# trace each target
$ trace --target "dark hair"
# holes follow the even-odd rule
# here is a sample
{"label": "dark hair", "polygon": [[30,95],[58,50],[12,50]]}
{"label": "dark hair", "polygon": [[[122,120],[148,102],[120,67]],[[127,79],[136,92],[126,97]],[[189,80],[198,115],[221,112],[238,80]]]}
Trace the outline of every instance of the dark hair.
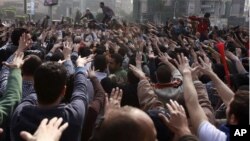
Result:
{"label": "dark hair", "polygon": [[[165,114],[166,115],[171,113],[166,109],[163,110],[151,110],[147,111],[148,116],[149,115],[153,122],[157,132],[157,137],[158,141],[169,141],[173,140],[174,136],[174,133],[166,126],[165,126],[163,122],[159,116],[159,113]],[[163,111],[165,112],[162,112]]]}
{"label": "dark hair", "polygon": [[53,54],[50,59],[50,61],[56,61],[56,62],[60,60],[64,60],[64,56],[63,53],[58,50],[56,50]]}
{"label": "dark hair", "polygon": [[137,78],[131,70],[128,70],[127,77],[129,83],[132,84],[138,84],[140,80]]}
{"label": "dark hair", "polygon": [[33,76],[36,70],[42,63],[42,61],[38,56],[34,55],[29,55],[25,58],[28,58],[24,63],[22,67],[22,74],[24,75],[28,75]]}
{"label": "dark hair", "polygon": [[104,6],[104,2],[100,2],[100,4]]}
{"label": "dark hair", "polygon": [[69,76],[68,77],[66,85],[67,85],[67,86],[64,98],[63,97],[62,103],[70,103],[71,98],[72,96],[74,85],[74,74],[73,74]]}
{"label": "dark hair", "polygon": [[112,53],[111,58],[115,60],[116,64],[120,64],[120,66],[122,66],[123,58],[120,54],[113,54]]}
{"label": "dark hair", "polygon": [[179,19],[178,21],[180,25],[181,24],[183,27],[184,25],[184,20],[183,19]]}
{"label": "dark hair", "polygon": [[214,64],[212,67],[213,70],[216,75],[223,81],[225,81],[225,77],[223,76],[225,76],[225,72],[224,68],[222,64]]}
{"label": "dark hair", "polygon": [[106,59],[104,55],[96,55],[94,59],[94,63],[95,69],[100,71],[103,72],[107,69],[107,63]]}
{"label": "dark hair", "polygon": [[171,80],[172,76],[171,72],[172,73],[169,66],[167,65],[161,65],[156,71],[157,78],[160,84],[161,83],[169,83]]}
{"label": "dark hair", "polygon": [[79,55],[82,57],[86,57],[90,55],[91,54],[91,50],[89,48],[85,47],[81,47],[80,49],[79,47]]}
{"label": "dark hair", "polygon": [[19,44],[19,40],[23,33],[29,33],[27,29],[23,28],[15,28],[11,35],[11,40],[13,44],[13,45],[18,46]]}
{"label": "dark hair", "polygon": [[41,104],[50,104],[56,101],[59,97],[63,89],[66,84],[67,76],[67,72],[65,68],[60,64],[56,62],[45,62],[47,63],[43,63],[36,71],[34,75],[34,87],[36,91],[38,99],[38,102]]}
{"label": "dark hair", "polygon": [[105,53],[106,51],[105,47],[99,45],[99,46],[96,47],[95,54],[97,54],[101,55]]}
{"label": "dark hair", "polygon": [[210,17],[210,13],[205,13],[204,16],[205,18],[209,18]]}
{"label": "dark hair", "polygon": [[102,79],[100,83],[101,83],[102,86],[106,93],[110,94],[113,88],[117,88],[115,87],[119,86],[108,77],[107,77],[103,79]]}
{"label": "dark hair", "polygon": [[238,122],[238,125],[248,125],[249,123],[249,91],[243,90],[238,90],[234,96],[234,98],[232,102],[231,102],[229,106],[230,106],[229,115],[230,117],[233,113]]}
{"label": "dark hair", "polygon": [[118,52],[123,58],[127,53],[128,52],[127,49],[125,47],[120,47],[122,48],[119,48]]}

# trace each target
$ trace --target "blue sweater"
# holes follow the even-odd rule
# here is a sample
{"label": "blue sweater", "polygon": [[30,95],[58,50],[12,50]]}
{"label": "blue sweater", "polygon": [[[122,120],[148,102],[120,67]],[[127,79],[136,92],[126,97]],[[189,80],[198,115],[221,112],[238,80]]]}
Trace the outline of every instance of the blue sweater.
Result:
{"label": "blue sweater", "polygon": [[61,104],[57,106],[49,108],[42,108],[38,106],[37,101],[36,95],[32,94],[26,97],[20,104],[16,109],[13,115],[11,123],[11,140],[16,141],[21,141],[20,134],[21,131],[27,131],[33,134],[36,130],[40,123],[43,118],[47,118],[50,119],[54,117],[62,117],[64,122],[68,122],[69,126],[63,133],[61,137],[61,141],[80,141],[83,122],[86,114],[86,109],[88,106],[88,97],[86,83],[87,80],[84,74],[81,70],[83,68],[78,68],[75,75],[74,88],[70,103],[66,105],[67,104]]}

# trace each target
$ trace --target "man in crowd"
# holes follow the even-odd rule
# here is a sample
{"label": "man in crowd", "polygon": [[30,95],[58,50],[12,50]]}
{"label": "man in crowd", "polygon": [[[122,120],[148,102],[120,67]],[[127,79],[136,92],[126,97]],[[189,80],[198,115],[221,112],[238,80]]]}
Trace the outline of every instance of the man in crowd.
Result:
{"label": "man in crowd", "polygon": [[102,9],[104,16],[103,21],[102,19],[102,23],[107,24],[110,20],[111,22],[112,17],[115,16],[114,11],[109,7],[104,5],[104,2],[101,2],[100,5],[101,10]]}
{"label": "man in crowd", "polygon": [[205,12],[204,17],[199,17],[193,16],[189,17],[189,19],[194,21],[198,21],[197,30],[201,35],[200,40],[203,41],[208,39],[208,35],[210,28],[210,18],[209,20],[210,16],[210,13],[206,13]]}
{"label": "man in crowd", "polygon": [[88,7],[86,10],[86,12],[81,18],[81,19],[86,18],[89,20],[94,20],[95,19],[93,14],[92,13]]}
{"label": "man in crowd", "polygon": [[[8,72],[5,67],[1,67],[1,78],[0,100],[0,140],[10,140],[19,141],[23,139],[34,141],[39,135],[39,129],[48,130],[44,127],[55,127],[51,134],[51,141],[81,141],[89,140],[91,135],[94,141],[152,141],[156,140],[163,141],[181,140],[196,141],[195,135],[202,141],[226,141],[229,137],[230,125],[248,125],[249,113],[249,89],[244,86],[249,86],[249,68],[241,60],[249,58],[249,48],[244,47],[250,31],[242,27],[235,29],[226,29],[215,28],[210,37],[214,40],[206,40],[209,29],[209,14],[205,14],[204,18],[200,20],[197,32],[185,32],[185,26],[191,20],[181,20],[177,23],[167,24],[164,28],[151,22],[144,25],[123,22],[117,26],[108,26],[104,31],[98,26],[87,26],[83,27],[68,23],[60,23],[43,28],[30,24],[28,28],[25,20],[22,25],[16,24],[12,27],[1,27],[1,32],[10,34],[1,34],[0,39],[12,39],[0,44],[0,57],[4,65],[9,67]],[[104,15],[104,27],[115,13],[102,2],[101,5]],[[226,71],[232,79],[227,79],[229,87],[224,81],[224,75],[217,73]],[[45,52],[39,55],[39,59],[34,56],[37,48]],[[31,81],[29,87],[35,90],[26,89],[26,85],[22,81]],[[218,125],[213,120],[220,111],[220,116]],[[214,103],[212,108],[211,103],[215,97],[219,100]],[[33,41],[37,44],[29,47]],[[68,128],[63,132],[68,122]],[[217,45],[220,41],[225,44]],[[124,107],[120,106],[121,99]],[[185,103],[183,109],[181,101]],[[129,105],[139,108],[138,109],[128,106]],[[107,93],[105,102],[105,93]]]}
{"label": "man in crowd", "polygon": [[[108,66],[111,76],[109,76],[114,78],[110,78],[112,79],[119,85],[125,85],[127,82],[127,73],[123,68],[122,70],[122,65],[123,59],[121,55],[119,54],[112,54],[109,60],[109,62]],[[114,77],[113,76],[114,74]]]}
{"label": "man in crowd", "polygon": [[[21,140],[20,135],[20,131],[27,131],[31,133],[34,133],[40,122],[43,118],[62,117],[64,122],[68,122],[70,126],[68,128],[62,135],[62,140],[73,140],[80,141],[81,125],[83,124],[83,120],[86,114],[87,106],[89,97],[87,93],[87,86],[86,88],[87,80],[85,74],[84,76],[83,68],[88,61],[86,58],[81,58],[79,57],[76,64],[77,66],[75,76],[73,94],[72,92],[71,100],[69,104],[61,104],[61,100],[62,100],[65,94],[66,90],[66,84],[67,72],[65,68],[60,64],[53,62],[48,62],[41,65],[37,70],[34,76],[34,86],[36,91],[36,95],[34,94],[29,95],[26,99],[21,102],[16,109],[13,115],[11,126],[11,136],[12,140],[19,141]],[[16,85],[15,87],[20,87],[20,85]]]}

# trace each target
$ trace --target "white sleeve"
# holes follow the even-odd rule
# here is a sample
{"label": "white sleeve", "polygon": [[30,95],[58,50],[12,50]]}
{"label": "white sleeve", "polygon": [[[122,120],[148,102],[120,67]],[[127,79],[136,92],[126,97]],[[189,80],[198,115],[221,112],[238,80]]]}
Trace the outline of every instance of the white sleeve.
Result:
{"label": "white sleeve", "polygon": [[203,121],[200,125],[198,129],[198,136],[200,141],[226,141],[227,137],[226,134],[218,129],[213,125],[209,122],[207,121]]}
{"label": "white sleeve", "polygon": [[181,74],[178,69],[175,69],[172,73],[173,78],[177,78],[178,79],[183,80],[183,78]]}

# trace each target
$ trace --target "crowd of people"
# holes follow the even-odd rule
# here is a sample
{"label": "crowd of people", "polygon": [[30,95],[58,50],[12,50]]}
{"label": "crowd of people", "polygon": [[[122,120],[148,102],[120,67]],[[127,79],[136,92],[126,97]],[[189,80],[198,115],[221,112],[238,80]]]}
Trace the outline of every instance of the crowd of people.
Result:
{"label": "crowd of people", "polygon": [[[249,28],[239,26],[220,29],[211,25],[209,20],[210,14],[206,13],[203,17],[181,17],[176,24],[170,20],[164,25],[158,25],[150,22],[142,23],[129,23],[125,21],[112,21],[113,12],[101,3],[104,12],[108,13],[103,20],[108,26],[104,28],[94,21],[88,21],[79,25],[71,25],[63,22],[55,24],[41,25],[28,22],[16,24],[0,23],[0,30],[0,78],[0,140],[9,141],[89,141],[173,141],[230,141],[230,125],[236,125],[240,126],[249,125]],[[87,17],[94,20],[93,15]]]}

